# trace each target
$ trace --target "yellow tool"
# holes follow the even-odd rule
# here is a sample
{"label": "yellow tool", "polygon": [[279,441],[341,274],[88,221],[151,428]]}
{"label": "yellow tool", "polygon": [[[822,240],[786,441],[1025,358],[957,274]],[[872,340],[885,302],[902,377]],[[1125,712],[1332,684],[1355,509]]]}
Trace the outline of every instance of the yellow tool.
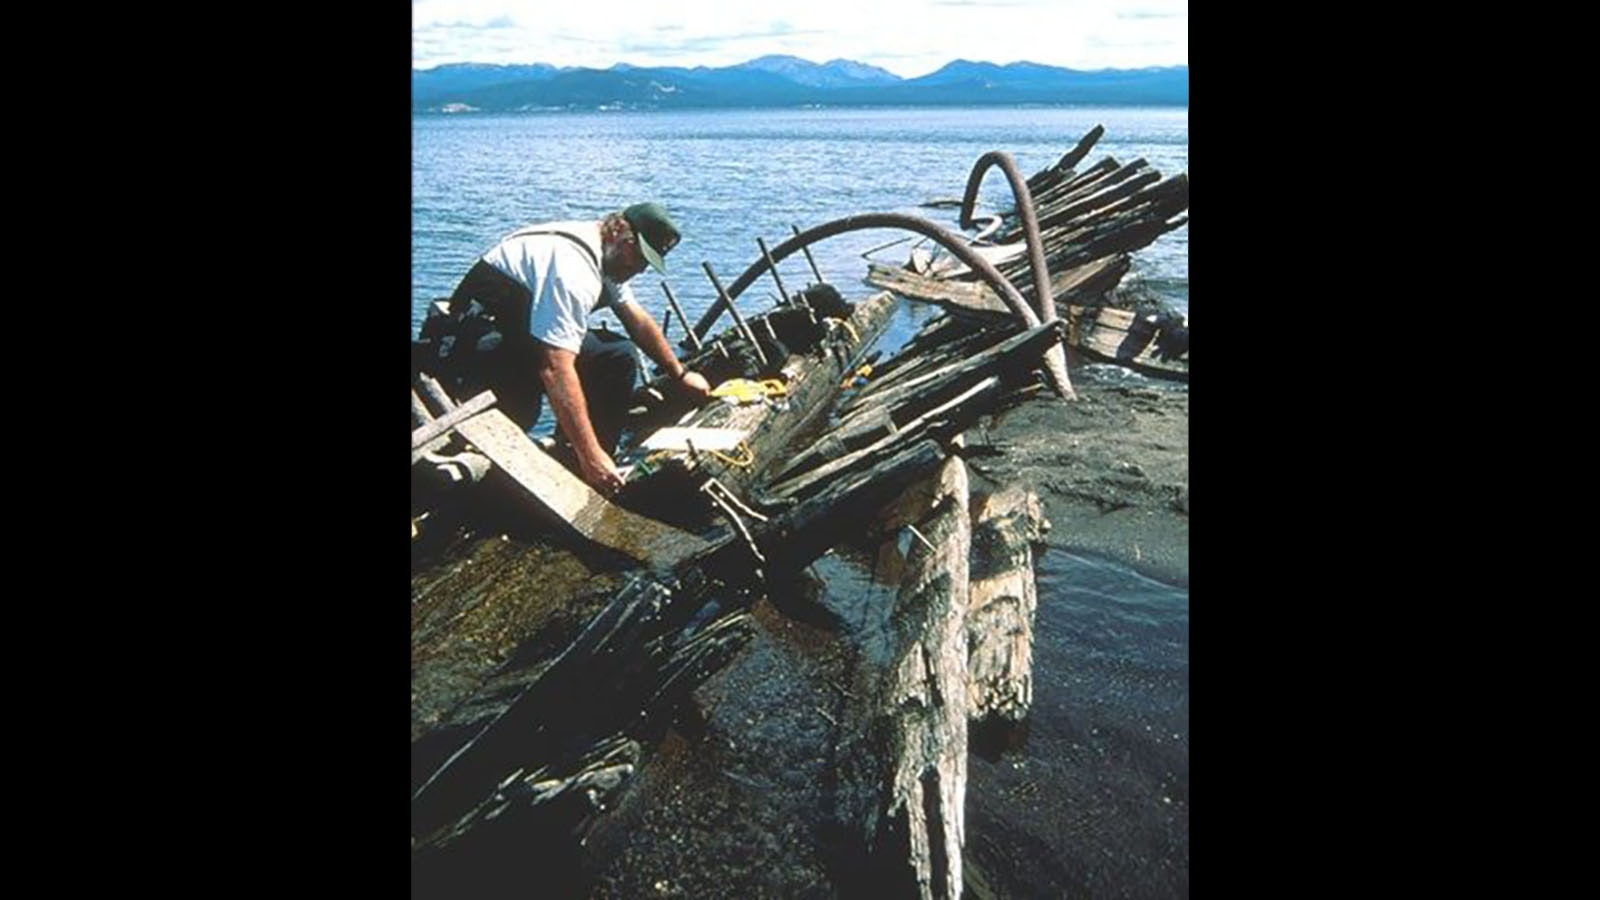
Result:
{"label": "yellow tool", "polygon": [[742,405],[759,402],[769,398],[787,396],[787,383],[776,379],[757,381],[741,378],[734,378],[721,383],[710,393],[714,397],[723,398],[737,405]]}

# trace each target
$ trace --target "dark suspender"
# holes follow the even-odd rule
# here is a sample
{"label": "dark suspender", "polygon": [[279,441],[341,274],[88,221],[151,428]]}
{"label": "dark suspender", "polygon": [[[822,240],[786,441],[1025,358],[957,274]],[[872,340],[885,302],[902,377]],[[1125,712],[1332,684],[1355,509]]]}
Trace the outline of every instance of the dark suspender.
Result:
{"label": "dark suspender", "polygon": [[[527,334],[532,295],[530,289],[480,258],[458,287],[449,304],[452,314],[460,315],[466,313],[468,304],[475,298],[493,319],[501,323],[501,332],[521,337]],[[506,239],[540,235],[554,235],[566,238],[581,248],[598,270],[600,263],[591,247],[580,238],[566,231],[531,227],[509,235]],[[609,300],[606,282],[603,277],[596,309],[613,305],[614,297]],[[504,321],[509,311],[511,321]]]}
{"label": "dark suspender", "polygon": [[546,230],[535,228],[529,228],[515,233],[509,237],[520,237],[536,235],[556,235],[568,238],[579,246],[596,267],[597,271],[602,271],[602,284],[598,299],[591,311],[606,308],[615,308],[617,297],[604,277],[600,261],[596,257],[591,247],[586,242],[570,233],[559,230]]}
{"label": "dark suspender", "polygon": [[537,235],[558,235],[566,238],[577,244],[594,264],[597,270],[601,268],[600,260],[596,257],[592,248],[580,238],[565,231],[529,228],[514,233],[508,237],[514,238]]}

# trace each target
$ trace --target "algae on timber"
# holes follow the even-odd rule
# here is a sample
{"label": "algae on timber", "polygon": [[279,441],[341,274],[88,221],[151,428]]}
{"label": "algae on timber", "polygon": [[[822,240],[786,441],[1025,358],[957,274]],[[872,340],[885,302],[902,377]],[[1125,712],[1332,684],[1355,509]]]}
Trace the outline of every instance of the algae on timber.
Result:
{"label": "algae on timber", "polygon": [[[620,570],[574,554],[571,550],[513,530],[503,532],[490,528],[454,537],[449,548],[435,560],[421,559],[412,566],[411,741],[442,732],[454,733],[481,724],[513,699],[516,687],[536,677],[542,666],[523,672],[507,672],[506,690],[489,692],[502,702],[489,705],[466,703],[481,691],[499,668],[512,669],[515,654],[552,656],[570,641],[624,581]],[[425,779],[434,755],[413,751],[413,765]]]}

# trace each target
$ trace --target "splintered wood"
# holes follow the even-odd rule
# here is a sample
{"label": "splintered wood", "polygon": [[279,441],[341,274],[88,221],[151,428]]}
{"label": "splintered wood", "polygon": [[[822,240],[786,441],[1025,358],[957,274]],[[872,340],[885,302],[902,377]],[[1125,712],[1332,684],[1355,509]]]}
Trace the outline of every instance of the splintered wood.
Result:
{"label": "splintered wood", "polygon": [[[1188,378],[1187,330],[1160,353],[1151,343],[1156,327],[1134,327],[1134,313],[1113,308],[1126,302],[1118,286],[1131,267],[1131,255],[1188,222],[1189,182],[1186,172],[1166,178],[1141,158],[1124,163],[1108,157],[1080,171],[1074,168],[1104,132],[1098,125],[1057,163],[1025,180],[1039,230],[1039,243],[1055,307],[1073,326],[1066,343],[1094,358],[1125,365],[1149,375],[1184,380]],[[970,315],[1003,316],[1009,311],[1001,299],[954,256],[935,257],[915,251],[905,267],[870,266],[867,282],[906,297],[964,311]],[[991,236],[993,243],[973,242],[1028,302],[1038,307],[1021,216],[1014,213]]]}
{"label": "splintered wood", "polygon": [[893,555],[903,576],[895,599],[890,663],[885,673],[875,728],[884,749],[887,767],[884,804],[869,845],[877,865],[890,872],[909,863],[908,874],[921,898],[960,898],[968,720],[966,615],[970,524],[967,507],[968,477],[963,460],[952,455],[932,479],[907,491],[889,510],[885,532],[892,536],[880,552]]}
{"label": "splintered wood", "polygon": [[1042,540],[1047,525],[1039,498],[1028,490],[1009,488],[974,501],[967,621],[970,718],[975,722],[992,721],[1009,725],[1021,724],[1031,710],[1033,626],[1038,602],[1031,545]]}

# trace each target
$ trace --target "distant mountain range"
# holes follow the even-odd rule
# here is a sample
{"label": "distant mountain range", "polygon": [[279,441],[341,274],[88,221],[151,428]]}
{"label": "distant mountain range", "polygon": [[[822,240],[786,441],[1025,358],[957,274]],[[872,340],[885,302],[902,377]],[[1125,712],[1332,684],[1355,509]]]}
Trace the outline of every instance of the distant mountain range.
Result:
{"label": "distant mountain range", "polygon": [[412,72],[412,103],[414,112],[501,112],[558,109],[656,109],[742,107],[1072,104],[1188,106],[1188,66],[1083,71],[1025,62],[1004,65],[956,60],[929,74],[907,80],[877,67],[842,59],[819,64],[791,56],[766,56],[729,67],[639,67],[620,63],[604,70],[536,64],[523,65],[455,64]]}

